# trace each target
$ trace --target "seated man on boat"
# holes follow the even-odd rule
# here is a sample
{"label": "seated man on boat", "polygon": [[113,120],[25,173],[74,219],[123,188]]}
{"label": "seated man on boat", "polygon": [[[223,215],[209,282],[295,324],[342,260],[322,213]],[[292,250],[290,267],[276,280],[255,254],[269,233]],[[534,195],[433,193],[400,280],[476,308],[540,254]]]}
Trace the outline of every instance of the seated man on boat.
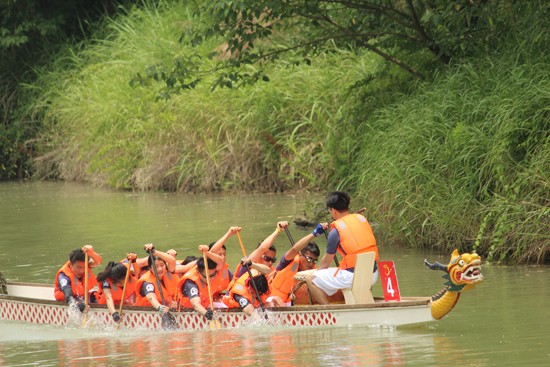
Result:
{"label": "seated man on boat", "polygon": [[[210,251],[208,246],[202,244],[198,250],[207,255],[207,261],[205,265],[204,256],[198,259],[192,269],[185,274],[180,280],[177,287],[181,301],[181,306],[187,308],[192,308],[203,316],[209,320],[213,320],[213,309],[207,309],[210,305],[210,295],[218,293],[226,289],[230,281],[229,274],[230,273],[216,270],[224,266],[224,259],[220,256]],[[210,290],[208,286],[206,271],[209,271]]]}
{"label": "seated man on boat", "polygon": [[135,253],[128,254],[126,263],[117,263],[113,261],[109,262],[104,270],[97,275],[98,286],[99,288],[97,298],[99,304],[106,304],[113,319],[116,323],[120,321],[120,315],[116,308],[122,303],[131,306],[135,304],[136,296],[135,292],[137,280],[134,276],[130,275],[130,268],[132,263],[135,263],[137,256]]}
{"label": "seated man on boat", "polygon": [[[377,261],[379,257],[376,242],[372,229],[367,219],[360,214],[353,214],[349,212],[349,206],[351,199],[348,193],[335,190],[327,195],[326,205],[334,221],[330,226],[331,230],[328,236],[326,252],[319,264],[317,271],[307,277],[307,284],[313,298],[320,304],[329,304],[328,296],[333,296],[339,289],[352,288],[355,263],[358,254],[368,252],[374,252]],[[337,269],[329,267],[335,257],[337,250],[343,257]],[[375,261],[373,272],[372,285],[376,282],[378,275],[378,269]]]}
{"label": "seated man on boat", "polygon": [[[150,306],[162,313],[167,313],[172,308],[177,307],[177,289],[178,277],[171,272],[175,269],[175,258],[161,251],[155,249],[153,244],[147,244],[144,248],[150,254],[148,265],[150,269],[136,282],[136,306]],[[155,272],[158,277],[155,276]]]}
{"label": "seated man on boat", "polygon": [[[319,247],[316,243],[311,241],[315,236],[324,231],[323,227],[320,223],[315,230],[311,233],[298,240],[285,254],[277,264],[275,273],[271,276],[269,282],[270,292],[272,296],[278,296],[286,306],[291,306],[294,297],[293,290],[295,282],[294,277],[298,271],[303,271],[315,269],[320,253]],[[289,226],[287,222],[280,222],[280,226],[284,229]],[[325,227],[328,225],[325,222]]]}
{"label": "seated man on boat", "polygon": [[264,307],[285,306],[278,296],[271,296],[269,289],[268,278],[266,275],[271,272],[270,268],[265,265],[251,262],[249,258],[246,257],[241,260],[241,266],[247,271],[234,282],[233,286],[229,289],[229,294],[223,297],[223,302],[230,308],[239,308],[248,316],[255,314],[255,309],[260,307],[263,311]]}
{"label": "seated man on boat", "polygon": [[[102,257],[95,252],[92,245],[86,245],[79,249],[72,250],[69,255],[69,259],[57,272],[55,280],[54,295],[56,300],[61,301],[65,301],[70,305],[75,305],[81,312],[85,311],[86,306],[83,301],[85,297],[85,292],[90,290],[97,285],[97,279],[91,269],[102,263]],[[88,266],[88,283],[86,287],[84,286],[85,266]],[[91,296],[89,302],[96,302],[95,297]],[[85,265],[86,253],[89,257],[89,262]]]}

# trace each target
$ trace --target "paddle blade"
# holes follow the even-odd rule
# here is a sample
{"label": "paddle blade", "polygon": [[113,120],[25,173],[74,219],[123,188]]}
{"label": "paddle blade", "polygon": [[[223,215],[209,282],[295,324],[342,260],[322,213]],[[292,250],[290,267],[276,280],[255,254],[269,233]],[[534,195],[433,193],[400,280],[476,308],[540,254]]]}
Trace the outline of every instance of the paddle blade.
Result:
{"label": "paddle blade", "polygon": [[86,312],[88,311],[84,312],[82,319],[81,325],[82,327],[86,327],[88,319],[88,312]]}
{"label": "paddle blade", "polygon": [[209,322],[209,329],[213,330],[216,329],[221,329],[222,327],[220,322],[218,321],[220,320],[213,320]]}
{"label": "paddle blade", "polygon": [[212,329],[221,329],[222,327],[220,320],[216,319],[209,321],[209,328]]}
{"label": "paddle blade", "polygon": [[168,312],[168,313],[163,314],[162,317],[161,325],[163,329],[174,330],[178,329],[180,327],[179,326],[174,315]]}

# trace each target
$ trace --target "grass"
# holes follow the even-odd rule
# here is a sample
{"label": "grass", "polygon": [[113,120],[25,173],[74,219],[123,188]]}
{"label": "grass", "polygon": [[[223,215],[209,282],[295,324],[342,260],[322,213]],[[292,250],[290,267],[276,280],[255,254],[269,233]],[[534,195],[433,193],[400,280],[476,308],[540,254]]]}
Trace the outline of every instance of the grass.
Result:
{"label": "grass", "polygon": [[548,65],[542,57],[531,65],[526,65],[515,57],[503,58],[496,65],[489,59],[477,59],[475,64],[462,65],[421,88],[417,94],[390,108],[382,109],[366,125],[362,142],[363,149],[355,161],[355,175],[349,179],[355,183],[359,197],[365,197],[376,218],[384,223],[388,240],[401,242],[416,247],[459,248],[463,251],[475,250],[487,255],[489,261],[543,262],[548,255],[550,220],[548,203],[550,175],[549,134],[550,86]]}

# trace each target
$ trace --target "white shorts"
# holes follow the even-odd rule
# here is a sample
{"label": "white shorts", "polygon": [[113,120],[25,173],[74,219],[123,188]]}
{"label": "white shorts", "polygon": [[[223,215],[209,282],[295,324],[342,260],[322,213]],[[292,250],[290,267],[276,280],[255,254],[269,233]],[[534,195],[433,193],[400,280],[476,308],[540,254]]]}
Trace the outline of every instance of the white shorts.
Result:
{"label": "white shorts", "polygon": [[[320,288],[322,290],[329,296],[334,295],[338,290],[352,287],[353,281],[354,273],[344,270],[340,270],[335,274],[337,268],[326,268],[328,269],[317,270],[314,274],[313,284]],[[377,281],[378,277],[378,270],[373,273],[371,284],[373,284]]]}

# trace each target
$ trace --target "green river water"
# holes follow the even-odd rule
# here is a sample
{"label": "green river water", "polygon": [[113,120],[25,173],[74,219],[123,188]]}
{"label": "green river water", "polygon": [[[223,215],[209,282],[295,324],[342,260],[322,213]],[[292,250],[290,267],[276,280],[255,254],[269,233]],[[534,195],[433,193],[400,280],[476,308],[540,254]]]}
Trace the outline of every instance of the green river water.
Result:
{"label": "green river water", "polygon": [[[441,321],[420,325],[396,328],[356,326],[351,327],[289,328],[257,325],[235,329],[192,332],[138,332],[126,330],[95,330],[36,325],[0,320],[0,366],[356,366],[550,366],[550,287],[546,284],[550,276],[550,268],[546,266],[502,266],[483,264],[485,281],[461,297],[455,309]],[[89,243],[102,255],[104,263],[123,258],[127,252],[134,251],[144,257],[143,244],[153,242],[160,249],[176,248],[180,255],[197,254],[196,246],[217,240],[231,225],[243,226],[242,237],[248,253],[274,229],[278,220],[291,220],[311,200],[322,199],[322,194],[187,195],[167,193],[132,193],[94,188],[87,185],[49,182],[23,183],[0,183],[0,271],[11,281],[52,283],[57,270],[65,262],[70,251]],[[381,259],[395,261],[401,294],[405,296],[430,296],[443,288],[442,273],[428,270],[422,264],[424,259],[446,263],[451,254],[419,251],[395,247],[390,243],[380,243]],[[227,243],[229,264],[235,266],[242,255],[237,240],[232,238]],[[289,245],[286,236],[280,236],[276,243],[279,258]],[[290,228],[295,240],[308,232],[291,224]],[[379,282],[374,287],[374,295],[382,295]],[[318,241],[323,253],[325,241]]]}

